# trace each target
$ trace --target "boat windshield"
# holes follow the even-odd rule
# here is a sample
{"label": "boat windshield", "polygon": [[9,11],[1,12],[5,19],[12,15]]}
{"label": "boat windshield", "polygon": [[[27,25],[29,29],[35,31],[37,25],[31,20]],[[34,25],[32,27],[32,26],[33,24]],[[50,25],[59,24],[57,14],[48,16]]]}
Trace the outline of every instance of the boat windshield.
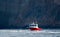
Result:
{"label": "boat windshield", "polygon": [[38,26],[36,25],[29,25],[32,26]]}

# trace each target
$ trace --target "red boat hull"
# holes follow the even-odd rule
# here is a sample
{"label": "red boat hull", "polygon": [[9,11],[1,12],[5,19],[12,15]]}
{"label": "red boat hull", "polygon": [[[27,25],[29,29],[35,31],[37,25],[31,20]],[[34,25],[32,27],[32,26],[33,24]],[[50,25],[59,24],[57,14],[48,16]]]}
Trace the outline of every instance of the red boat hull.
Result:
{"label": "red boat hull", "polygon": [[42,30],[42,28],[30,28],[30,30]]}

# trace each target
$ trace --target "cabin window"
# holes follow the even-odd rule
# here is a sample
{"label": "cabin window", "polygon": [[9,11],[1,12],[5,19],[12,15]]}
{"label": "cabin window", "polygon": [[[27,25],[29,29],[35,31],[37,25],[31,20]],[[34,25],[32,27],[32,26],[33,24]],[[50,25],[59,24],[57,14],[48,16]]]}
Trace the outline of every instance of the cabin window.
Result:
{"label": "cabin window", "polygon": [[29,25],[32,26],[38,26],[36,25]]}

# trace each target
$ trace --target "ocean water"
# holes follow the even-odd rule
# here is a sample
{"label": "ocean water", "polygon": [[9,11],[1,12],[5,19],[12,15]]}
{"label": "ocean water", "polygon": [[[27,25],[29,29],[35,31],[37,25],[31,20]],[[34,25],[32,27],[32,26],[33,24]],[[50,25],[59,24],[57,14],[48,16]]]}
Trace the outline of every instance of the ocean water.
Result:
{"label": "ocean water", "polygon": [[60,37],[60,30],[59,29],[57,30],[50,30],[46,29],[39,31],[35,31],[27,30],[23,30],[19,29],[21,30],[0,30],[0,37]]}

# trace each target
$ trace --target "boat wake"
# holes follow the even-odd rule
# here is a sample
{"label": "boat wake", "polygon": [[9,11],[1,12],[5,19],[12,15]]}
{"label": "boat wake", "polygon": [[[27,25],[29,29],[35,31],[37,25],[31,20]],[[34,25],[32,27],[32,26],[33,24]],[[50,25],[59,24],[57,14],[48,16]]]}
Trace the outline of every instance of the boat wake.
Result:
{"label": "boat wake", "polygon": [[45,30],[35,31],[27,30],[23,30],[19,29],[21,30],[0,30],[0,37],[49,37],[47,36],[52,37],[60,37],[60,30],[49,30],[43,29]]}

